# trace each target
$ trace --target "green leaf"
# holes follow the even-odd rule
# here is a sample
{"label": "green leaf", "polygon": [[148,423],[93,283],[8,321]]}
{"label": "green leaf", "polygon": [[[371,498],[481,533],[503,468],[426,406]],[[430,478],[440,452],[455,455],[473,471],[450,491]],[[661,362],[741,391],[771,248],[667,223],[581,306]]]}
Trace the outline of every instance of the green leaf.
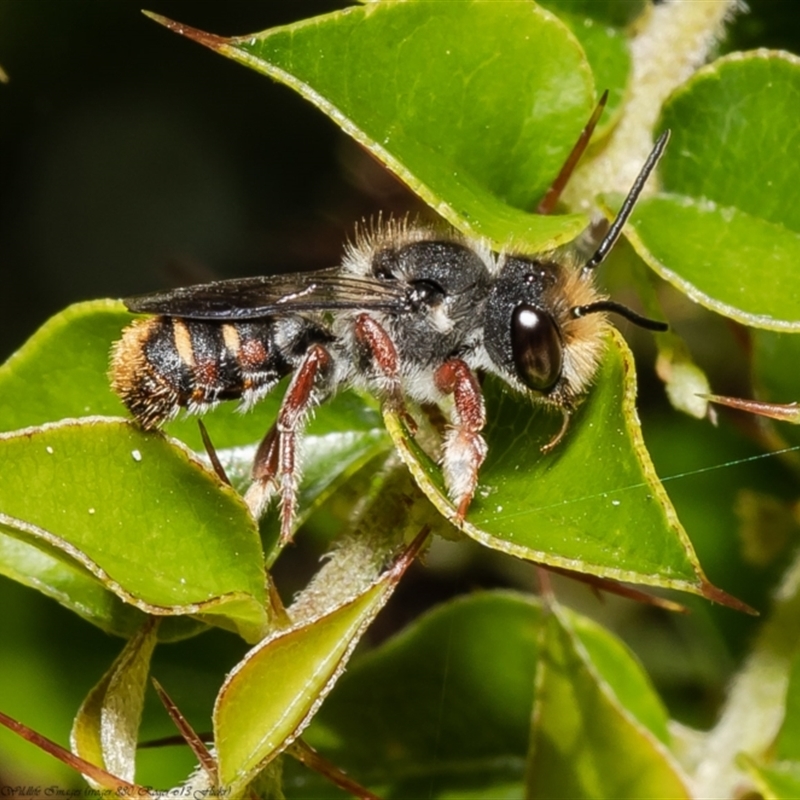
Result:
{"label": "green leaf", "polygon": [[[688,539],[647,455],[635,409],[635,378],[631,356],[619,333],[613,332],[594,387],[573,418],[563,441],[549,454],[540,451],[558,431],[558,421],[527,399],[513,396],[497,382],[488,380],[485,388],[488,422],[485,434],[489,451],[463,531],[483,544],[521,558],[622,581],[679,589],[730,602],[707,582]],[[440,471],[389,413],[386,424],[399,450],[426,495],[447,518],[455,520],[455,510],[445,494]]]}
{"label": "green leaf", "polygon": [[74,720],[71,736],[71,746],[75,754],[125,780],[133,781],[135,777],[135,760],[139,729],[151,657],[157,640],[157,622],[151,619],[126,645],[109,670],[87,696]]}
{"label": "green leaf", "polygon": [[754,760],[749,758],[742,759],[754,781],[758,791],[764,800],[796,800],[800,795],[800,762],[788,762],[778,763],[768,766],[757,765]]}
{"label": "green leaf", "polygon": [[[765,400],[780,403],[790,403],[800,401],[800,372],[793,366],[800,362],[800,337],[788,334],[782,334],[766,331],[752,331],[752,379],[759,397]],[[800,444],[800,433],[789,426],[780,426],[780,434],[794,444]]]}
{"label": "green leaf", "polygon": [[[599,122],[595,132],[595,138],[605,135],[612,127],[620,113],[627,95],[632,66],[627,37],[614,23],[606,20],[607,13],[615,6],[630,5],[635,12],[636,3],[604,5],[590,0],[584,4],[554,0],[554,2],[541,4],[557,13],[558,17],[569,29],[580,43],[595,77],[595,84],[600,91],[608,89],[609,94],[604,113]],[[558,11],[558,6],[564,6],[564,11]]]}
{"label": "green leaf", "polygon": [[778,760],[800,762],[800,651],[795,651],[789,669],[788,687],[787,689],[783,723],[780,729],[775,745],[775,756]]}
{"label": "green leaf", "polygon": [[[125,637],[132,635],[143,623],[146,618],[144,612],[126,603],[109,591],[90,573],[81,566],[67,562],[59,556],[49,554],[38,547],[16,538],[0,524],[0,573],[24,585],[31,587],[56,600],[82,617],[107,632]],[[191,632],[184,629],[184,635]]]}
{"label": "green leaf", "polygon": [[800,291],[792,291],[790,287],[800,287],[796,266],[800,257],[800,234],[780,225],[729,206],[723,207],[702,198],[664,194],[639,202],[630,220],[627,235],[639,253],[657,273],[701,305],[748,326],[777,330],[800,331]]}
{"label": "green leaf", "polygon": [[649,732],[630,717],[611,688],[599,674],[562,611],[557,608],[542,621],[544,626],[536,685],[536,700],[527,786],[527,798],[632,798],[690,798],[688,787],[666,750]]}
{"label": "green leaf", "polygon": [[[471,798],[521,797],[527,753],[542,612],[538,602],[527,596],[505,592],[486,592],[459,598],[434,609],[375,651],[357,659],[335,688],[305,735],[306,740],[363,783],[370,785],[379,795],[392,797]],[[637,662],[620,642],[586,618],[569,615],[579,640],[604,678],[611,675],[627,712],[659,737],[666,737],[666,714]],[[305,796],[317,796],[312,787]]]}
{"label": "green leaf", "polygon": [[447,797],[522,782],[533,698],[533,678],[537,656],[537,633],[541,612],[535,601],[508,593],[480,593],[446,603],[412,623],[408,628],[373,652],[356,660],[324,704],[304,738],[360,781],[372,786],[384,797]]}
{"label": "green leaf", "polygon": [[[91,573],[106,589],[151,614],[199,614],[241,631],[247,638],[255,638],[266,624],[263,558],[257,528],[241,500],[186,451],[160,436],[144,433],[122,421],[90,417],[81,421],[68,421],[0,436],[0,460],[15,467],[0,474],[0,512],[4,533],[41,548],[51,556]],[[69,597],[69,605],[78,606],[93,599],[79,594]],[[100,617],[105,609],[98,606],[91,614]]]}
{"label": "green leaf", "polygon": [[[109,355],[112,343],[120,338],[122,331],[134,318],[119,302],[102,300],[73,305],[51,318],[0,369],[0,395],[14,400],[0,406],[0,431],[33,426],[62,419],[96,415],[129,415],[111,389],[108,376]],[[342,392],[324,406],[323,411],[310,422],[305,439],[305,480],[302,487],[303,510],[307,513],[332,493],[340,482],[377,454],[388,449],[390,444],[377,411],[353,392]],[[243,449],[258,442],[274,422],[283,396],[283,387],[279,387],[247,414],[238,413],[236,403],[224,403],[206,415],[204,421],[223,465],[231,470],[231,478],[243,483],[248,480],[255,448]],[[185,417],[168,424],[165,429],[197,451],[204,450],[196,419]]]}
{"label": "green leaf", "polygon": [[347,391],[339,393],[319,410],[311,421],[303,437],[303,468],[299,502],[298,527],[313,512],[337,491],[364,466],[381,454],[392,450],[393,444],[376,409],[355,393]]}
{"label": "green leaf", "polygon": [[617,0],[546,0],[540,4],[558,14],[565,12],[576,17],[582,17],[605,25],[617,27],[624,27],[631,24],[649,8],[650,4],[647,0],[626,0],[622,3]]}
{"label": "green leaf", "polygon": [[786,156],[800,149],[800,135],[794,119],[800,88],[800,61],[790,54],[766,51],[729,55],[701,70],[665,105],[659,127],[673,129],[672,139],[659,167],[664,195],[641,201],[631,219],[632,241],[638,252],[657,273],[701,304],[747,325],[778,330],[800,330],[800,285],[796,266],[800,257],[800,211],[794,197],[800,178],[800,160]]}
{"label": "green leaf", "polygon": [[800,209],[792,200],[795,196],[800,165],[786,154],[796,153],[800,145],[800,132],[794,122],[800,83],[800,59],[792,54],[775,51],[759,50],[748,53],[734,53],[719,59],[696,73],[665,105],[659,127],[673,129],[673,137],[660,165],[660,175],[664,190],[707,199],[722,206],[728,206],[800,233]]}
{"label": "green leaf", "polygon": [[404,181],[439,214],[466,233],[487,237],[498,245],[513,243],[536,252],[573,239],[586,223],[584,216],[544,217],[529,214],[559,170],[592,110],[595,100],[593,76],[580,45],[560,21],[531,2],[491,3],[466,0],[458,3],[383,2],[353,8],[252,35],[226,39],[151,15],[157,20],[224,55],[292,87],[329,116]]}
{"label": "green leaf", "polygon": [[[0,406],[0,430],[9,431],[64,419],[88,416],[129,416],[111,388],[108,375],[111,344],[120,338],[121,332],[134,318],[119,301],[99,300],[72,305],[49,320],[0,368],[0,396],[9,399]],[[262,437],[274,416],[280,397],[271,397],[251,415],[236,415],[232,403],[212,413],[213,440],[221,448],[250,444]],[[169,426],[170,432],[201,450],[202,446],[195,419],[176,421]]]}
{"label": "green leaf", "polygon": [[[0,431],[9,431],[64,419],[88,416],[129,416],[111,388],[108,374],[111,345],[134,318],[118,301],[98,300],[73,305],[48,320],[0,369],[0,396],[9,399],[0,406]],[[221,449],[246,445],[258,441],[274,420],[282,393],[276,392],[268,397],[249,415],[236,414],[234,403],[224,404],[207,417],[214,444]],[[200,451],[203,444],[194,418],[173,421],[166,429]]]}
{"label": "green leaf", "polygon": [[377,581],[352,599],[324,615],[269,636],[252,649],[230,674],[220,690],[214,709],[215,742],[219,759],[219,775],[222,786],[234,792],[241,789],[271,760],[291,743],[307,725],[322,700],[339,677],[361,636],[388,599],[403,573],[415,556],[422,541],[418,538]]}
{"label": "green leaf", "polygon": [[[0,408],[0,430],[11,430],[67,418],[95,414],[128,414],[110,388],[107,374],[110,345],[121,336],[122,329],[134,319],[115,301],[95,301],[74,305],[53,317],[16,353],[0,369],[0,395],[14,399]],[[376,408],[352,392],[341,392],[312,419],[304,440],[304,468],[298,525],[361,467],[392,446]],[[248,483],[255,445],[273,424],[281,402],[286,381],[249,413],[239,414],[234,403],[226,403],[206,415],[205,423],[220,459],[238,489]],[[0,560],[0,569],[32,586],[47,572],[46,583],[54,596],[64,596],[56,584],[77,579],[49,569],[46,556],[30,554],[25,544],[0,544],[7,558]],[[168,424],[165,429],[199,451],[204,450],[196,419],[187,416]],[[130,632],[142,623],[138,616],[120,627],[120,613],[93,618],[96,623],[114,621],[116,632]],[[90,619],[96,603],[92,603],[79,611]],[[36,577],[27,572],[37,562]],[[161,634],[169,633],[175,626],[167,625]]]}
{"label": "green leaf", "polygon": [[119,338],[120,332],[133,318],[118,301],[101,300],[73,305],[51,318],[15,353],[0,368],[0,397],[5,398],[0,407],[0,431],[10,431],[68,418],[101,415],[124,415],[124,408],[111,390],[107,375],[111,343]]}
{"label": "green leaf", "polygon": [[638,724],[645,728],[661,743],[668,747],[670,740],[668,725],[669,719],[665,708],[647,675],[638,660],[624,644],[607,630],[588,618],[566,612],[572,634],[579,640],[598,679],[604,683],[628,714],[635,718]]}
{"label": "green leaf", "polygon": [[[294,525],[295,531],[329,499],[356,476],[358,471],[378,457],[392,449],[392,442],[384,427],[379,413],[369,404],[369,400],[349,391],[343,391],[324,403],[316,413],[302,436],[301,445],[303,455],[297,514]],[[244,493],[251,480],[251,471],[258,444],[218,449],[217,454],[225,472],[238,492]],[[251,425],[241,425],[245,430],[236,429],[237,420],[229,417],[220,420],[216,416],[206,424],[213,443],[219,438],[225,440],[254,432]],[[270,530],[273,539],[277,540],[279,524],[274,506],[274,516],[269,516],[262,524],[262,530]],[[270,428],[278,412],[275,401],[268,396],[267,408],[274,414],[258,434],[258,439]],[[193,440],[194,429],[180,431],[186,439]],[[169,426],[171,434],[179,423]],[[284,392],[276,391],[280,400]],[[259,415],[259,421],[264,417],[263,410]]]}

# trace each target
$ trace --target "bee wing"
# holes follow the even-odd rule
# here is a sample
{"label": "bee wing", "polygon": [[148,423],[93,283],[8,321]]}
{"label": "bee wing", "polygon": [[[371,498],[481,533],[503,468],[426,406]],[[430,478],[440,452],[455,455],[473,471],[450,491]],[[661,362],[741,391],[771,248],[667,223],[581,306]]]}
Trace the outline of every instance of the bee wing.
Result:
{"label": "bee wing", "polygon": [[400,284],[368,276],[350,275],[337,267],[310,272],[219,281],[128,298],[123,301],[131,312],[186,318],[228,321],[253,319],[300,312],[336,310],[400,310],[405,306],[406,292]]}

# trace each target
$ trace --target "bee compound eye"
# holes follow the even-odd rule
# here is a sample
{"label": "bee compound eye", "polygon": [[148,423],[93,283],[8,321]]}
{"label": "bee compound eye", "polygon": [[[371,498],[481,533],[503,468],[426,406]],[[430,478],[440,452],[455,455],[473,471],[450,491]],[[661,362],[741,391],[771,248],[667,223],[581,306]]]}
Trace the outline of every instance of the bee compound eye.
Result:
{"label": "bee compound eye", "polygon": [[521,304],[513,310],[511,324],[511,341],[513,358],[518,378],[530,389],[540,392],[546,392],[556,384],[561,375],[563,360],[563,347],[561,337],[555,322],[550,315],[531,305]]}

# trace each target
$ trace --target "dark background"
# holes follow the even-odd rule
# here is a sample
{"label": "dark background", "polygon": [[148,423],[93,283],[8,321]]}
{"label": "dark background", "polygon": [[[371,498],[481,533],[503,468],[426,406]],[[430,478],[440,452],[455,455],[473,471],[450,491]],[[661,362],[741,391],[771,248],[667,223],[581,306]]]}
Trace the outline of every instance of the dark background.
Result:
{"label": "dark background", "polygon": [[[72,302],[99,297],[116,297],[211,278],[315,268],[334,264],[355,221],[378,210],[405,209],[414,200],[319,112],[292,91],[172,33],[140,14],[141,0],[0,0],[0,65],[11,79],[0,91],[0,362],[18,347],[45,319]],[[148,6],[159,14],[222,35],[245,34],[349,5],[333,0],[154,0]],[[800,52],[796,6],[788,0],[752,0],[753,14],[738,18],[730,48],[773,46]]]}
{"label": "dark background", "polygon": [[[0,5],[0,63],[10,81],[0,87],[0,307],[0,361],[10,354],[49,316],[72,302],[98,297],[116,297],[204,279],[333,266],[356,219],[386,204],[413,202],[398,185],[320,113],[288,89],[175,35],[141,14],[141,0],[1,0]],[[162,15],[220,34],[249,33],[343,7],[348,3],[318,0],[205,2],[201,0],[157,0],[151,7]]]}

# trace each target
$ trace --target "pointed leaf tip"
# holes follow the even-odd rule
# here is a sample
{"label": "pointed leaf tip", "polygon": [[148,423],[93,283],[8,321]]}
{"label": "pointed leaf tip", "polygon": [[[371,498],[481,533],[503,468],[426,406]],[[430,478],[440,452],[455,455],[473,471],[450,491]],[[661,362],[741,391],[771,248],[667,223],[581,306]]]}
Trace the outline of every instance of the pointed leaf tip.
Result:
{"label": "pointed leaf tip", "polygon": [[229,40],[223,37],[203,31],[188,25],[177,22],[159,14],[146,10],[142,10],[142,13],[149,18],[176,33],[184,36],[214,50],[220,50],[224,45],[228,44]]}
{"label": "pointed leaf tip", "polygon": [[703,582],[700,594],[707,599],[713,602],[727,607],[736,611],[742,612],[751,616],[760,616],[760,612],[732,595],[707,582]]}

